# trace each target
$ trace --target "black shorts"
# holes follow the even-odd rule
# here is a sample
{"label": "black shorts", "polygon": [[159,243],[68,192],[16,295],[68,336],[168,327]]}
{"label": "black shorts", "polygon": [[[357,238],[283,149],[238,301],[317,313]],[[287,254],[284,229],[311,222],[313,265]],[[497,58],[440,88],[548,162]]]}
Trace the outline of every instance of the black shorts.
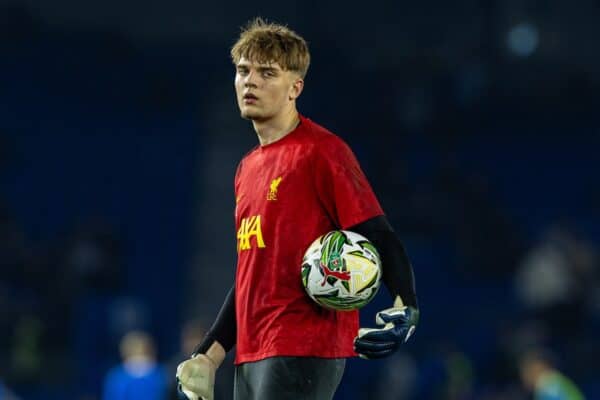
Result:
{"label": "black shorts", "polygon": [[331,359],[308,357],[274,357],[255,362],[247,363],[236,366],[234,384],[234,400],[327,400],[332,399],[342,377],[345,366],[345,358]]}

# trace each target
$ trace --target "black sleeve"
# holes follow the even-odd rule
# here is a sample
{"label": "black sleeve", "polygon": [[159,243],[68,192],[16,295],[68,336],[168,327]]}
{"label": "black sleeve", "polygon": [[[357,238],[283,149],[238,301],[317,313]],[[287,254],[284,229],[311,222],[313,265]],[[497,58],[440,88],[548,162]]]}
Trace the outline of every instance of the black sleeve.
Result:
{"label": "black sleeve", "polygon": [[374,244],[381,256],[383,272],[383,280],[388,290],[394,299],[398,294],[405,305],[418,308],[415,286],[413,270],[404,247],[385,216],[378,216],[348,228],[348,230],[358,233],[364,236]]}
{"label": "black sleeve", "polygon": [[235,344],[237,330],[235,312],[235,282],[234,284],[228,293],[215,321],[200,344],[196,348],[192,354],[192,356],[205,353],[215,341],[218,341],[224,348],[227,353]]}

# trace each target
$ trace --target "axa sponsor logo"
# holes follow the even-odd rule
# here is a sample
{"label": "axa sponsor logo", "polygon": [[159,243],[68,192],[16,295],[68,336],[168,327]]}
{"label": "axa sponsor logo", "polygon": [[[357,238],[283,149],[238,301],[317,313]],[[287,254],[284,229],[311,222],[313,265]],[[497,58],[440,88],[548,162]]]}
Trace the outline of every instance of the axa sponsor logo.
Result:
{"label": "axa sponsor logo", "polygon": [[240,223],[237,234],[238,244],[238,251],[249,250],[254,246],[258,248],[265,248],[266,246],[263,237],[261,223],[261,215],[255,215],[245,218],[243,218]]}

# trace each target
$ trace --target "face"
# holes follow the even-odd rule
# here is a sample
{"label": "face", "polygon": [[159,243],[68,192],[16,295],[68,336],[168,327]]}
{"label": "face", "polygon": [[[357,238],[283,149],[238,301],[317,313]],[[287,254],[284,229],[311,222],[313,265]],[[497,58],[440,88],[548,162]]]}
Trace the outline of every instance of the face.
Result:
{"label": "face", "polygon": [[273,119],[295,105],[295,100],[301,93],[303,86],[303,81],[297,73],[283,70],[278,63],[258,64],[242,57],[236,65],[235,86],[238,105],[243,118],[259,121]]}
{"label": "face", "polygon": [[542,364],[533,360],[527,360],[521,363],[520,369],[520,373],[521,379],[525,387],[531,390],[535,389],[537,382],[539,378],[543,373],[544,369]]}

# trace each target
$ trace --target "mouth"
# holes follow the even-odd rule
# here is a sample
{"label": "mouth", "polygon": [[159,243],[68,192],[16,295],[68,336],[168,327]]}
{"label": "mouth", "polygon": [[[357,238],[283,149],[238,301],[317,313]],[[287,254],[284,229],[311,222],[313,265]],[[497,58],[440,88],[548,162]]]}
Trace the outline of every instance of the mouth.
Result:
{"label": "mouth", "polygon": [[245,104],[255,104],[258,99],[258,97],[251,93],[247,93],[243,95],[243,100]]}

